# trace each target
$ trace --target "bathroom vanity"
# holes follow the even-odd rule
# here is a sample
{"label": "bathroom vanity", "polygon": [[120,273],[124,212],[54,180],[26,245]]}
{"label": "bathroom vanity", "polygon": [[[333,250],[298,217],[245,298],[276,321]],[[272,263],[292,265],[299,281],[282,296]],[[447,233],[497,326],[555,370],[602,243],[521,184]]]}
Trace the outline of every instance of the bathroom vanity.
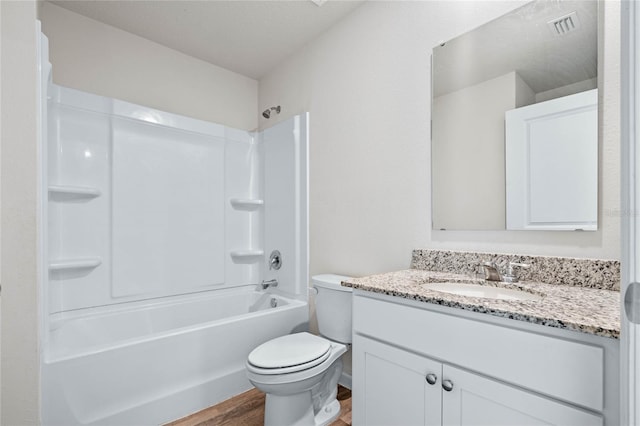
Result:
{"label": "bathroom vanity", "polygon": [[[414,269],[345,281],[343,285],[353,287],[353,425],[395,424],[412,425],[528,425],[535,424],[590,425],[616,425],[619,418],[619,292],[597,288],[528,282],[512,284],[486,282],[463,275]],[[501,300],[437,291],[430,288],[436,282],[442,291],[445,282],[456,288],[457,283],[485,286],[511,287],[516,291],[543,296],[541,298]]]}

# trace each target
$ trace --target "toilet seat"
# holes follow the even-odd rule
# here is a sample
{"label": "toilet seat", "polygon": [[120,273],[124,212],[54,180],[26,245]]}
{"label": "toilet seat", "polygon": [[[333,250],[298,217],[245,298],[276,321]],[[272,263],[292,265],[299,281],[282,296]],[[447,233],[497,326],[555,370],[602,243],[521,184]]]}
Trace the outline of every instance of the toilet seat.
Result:
{"label": "toilet seat", "polygon": [[248,357],[248,365],[255,373],[264,374],[283,374],[296,372],[308,369],[316,366],[322,363],[328,359],[331,353],[331,342],[321,337],[305,332],[303,332],[279,337],[264,343],[252,351]]}

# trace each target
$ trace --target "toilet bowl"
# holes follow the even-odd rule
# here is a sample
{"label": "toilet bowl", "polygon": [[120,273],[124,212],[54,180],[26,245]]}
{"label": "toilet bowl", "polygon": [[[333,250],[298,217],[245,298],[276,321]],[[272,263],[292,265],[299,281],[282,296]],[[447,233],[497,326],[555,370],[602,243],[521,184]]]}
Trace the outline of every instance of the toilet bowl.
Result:
{"label": "toilet bowl", "polygon": [[340,287],[340,282],[348,277],[329,274],[312,277],[312,283],[318,292],[316,300],[320,333],[329,332],[323,337],[304,332],[279,337],[264,343],[253,350],[248,357],[246,364],[248,378],[255,387],[266,393],[265,413],[264,426],[287,426],[291,425],[310,426],[324,426],[337,418],[340,412],[340,405],[336,398],[338,382],[342,372],[342,363],[341,356],[346,352],[351,341],[351,288]]}

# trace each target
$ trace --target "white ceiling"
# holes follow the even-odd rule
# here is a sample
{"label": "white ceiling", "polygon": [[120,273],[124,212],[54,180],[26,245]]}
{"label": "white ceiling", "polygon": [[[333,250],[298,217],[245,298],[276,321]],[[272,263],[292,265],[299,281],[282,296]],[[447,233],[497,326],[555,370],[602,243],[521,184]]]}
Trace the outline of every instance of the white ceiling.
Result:
{"label": "white ceiling", "polygon": [[[597,1],[592,0],[564,1],[539,0],[528,4],[516,10],[433,49],[434,85],[434,96],[438,96],[500,76],[515,70],[536,94],[542,92],[597,77]],[[546,23],[575,11],[581,24],[578,29],[563,36],[554,35]]]}
{"label": "white ceiling", "polygon": [[329,0],[320,7],[308,0],[269,0],[257,1],[235,0],[184,1],[172,0],[134,1],[118,0],[60,0],[51,2],[66,9],[145,38],[197,58],[255,79],[261,78],[283,60],[329,28],[361,4],[365,0]]}

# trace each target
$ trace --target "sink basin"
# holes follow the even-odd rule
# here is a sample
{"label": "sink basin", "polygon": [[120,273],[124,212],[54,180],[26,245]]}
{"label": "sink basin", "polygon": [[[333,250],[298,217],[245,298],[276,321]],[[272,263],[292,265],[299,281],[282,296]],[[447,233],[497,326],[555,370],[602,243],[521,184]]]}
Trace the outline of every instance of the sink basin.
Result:
{"label": "sink basin", "polygon": [[522,290],[491,286],[460,283],[429,283],[425,285],[428,289],[446,293],[470,297],[522,301],[538,301],[542,300],[543,296],[527,292]]}

